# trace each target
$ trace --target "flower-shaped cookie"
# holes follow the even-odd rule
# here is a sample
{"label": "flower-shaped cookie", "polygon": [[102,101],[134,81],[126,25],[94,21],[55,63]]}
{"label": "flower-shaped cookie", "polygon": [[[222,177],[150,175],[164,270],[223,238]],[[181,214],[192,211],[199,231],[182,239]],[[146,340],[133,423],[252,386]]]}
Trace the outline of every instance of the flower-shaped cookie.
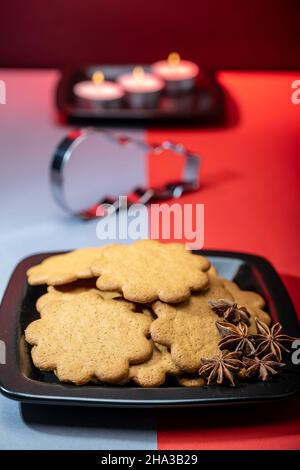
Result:
{"label": "flower-shaped cookie", "polygon": [[134,364],[148,360],[152,353],[153,347],[151,341],[147,339],[152,318],[141,313],[133,312],[134,306],[127,302],[119,302],[115,300],[104,300],[96,294],[84,293],[68,301],[57,300],[47,303],[41,311],[41,319],[35,321],[28,326],[25,332],[26,341],[34,346],[31,351],[33,361],[36,367],[42,370],[53,370],[61,381],[72,382],[76,384],[84,384],[93,379],[109,383],[117,383],[127,378],[130,364]]}
{"label": "flower-shaped cookie", "polygon": [[49,257],[37,265],[32,267],[27,271],[28,281],[30,285],[38,285],[42,284],[55,285],[70,283],[79,279],[84,279],[94,277],[91,268],[92,263],[102,255],[103,248],[84,248],[73,251],[69,253]]}
{"label": "flower-shaped cookie", "polygon": [[92,268],[93,274],[99,276],[97,287],[101,290],[116,290],[122,292],[125,298],[134,302],[147,303],[159,299],[165,302],[175,303],[187,299],[193,291],[198,291],[207,287],[208,283],[208,277],[205,271],[209,269],[210,264],[207,259],[187,251],[184,245],[175,243],[164,244],[151,240],[141,240],[129,245],[115,245],[109,246],[104,249],[102,257],[93,263]]}
{"label": "flower-shaped cookie", "polygon": [[36,307],[37,310],[40,314],[44,306],[49,302],[58,300],[67,301],[71,300],[78,295],[85,293],[90,293],[99,295],[102,299],[110,299],[121,298],[121,294],[117,292],[108,291],[102,292],[96,288],[95,279],[84,279],[72,283],[59,286],[48,286],[47,293],[43,295],[37,300]]}
{"label": "flower-shaped cookie", "polygon": [[269,325],[271,324],[271,319],[269,315],[261,309],[265,306],[265,302],[262,296],[257,293],[250,291],[241,290],[237,284],[232,281],[227,280],[223,278],[223,282],[227,290],[230,292],[238,306],[239,307],[246,307],[246,308],[250,315],[249,321],[250,319],[249,333],[256,333],[257,331],[255,321],[255,317]]}
{"label": "flower-shaped cookie", "polygon": [[175,375],[180,373],[180,369],[175,364],[172,359],[171,355],[166,347],[156,344],[158,345],[154,345],[153,354],[149,360],[141,364],[135,365],[130,367],[129,378],[131,379],[139,385],[145,387],[156,387],[162,385],[165,381],[167,375]]}
{"label": "flower-shaped cookie", "polygon": [[219,354],[220,352],[218,344],[221,339],[215,324],[217,319],[216,315],[210,307],[208,301],[223,298],[231,301],[234,299],[224,286],[222,280],[215,277],[210,277],[210,287],[206,292],[191,296],[188,300],[182,303],[174,305],[168,305],[159,301],[153,304],[153,308],[158,317],[151,325],[151,336],[154,341],[170,348],[172,359],[182,371],[191,373],[196,372],[199,368],[200,361],[203,357],[209,358]]}
{"label": "flower-shaped cookie", "polygon": [[180,375],[177,375],[176,378],[179,384],[185,387],[202,387],[206,385],[206,381],[201,377],[197,374],[184,374]]}

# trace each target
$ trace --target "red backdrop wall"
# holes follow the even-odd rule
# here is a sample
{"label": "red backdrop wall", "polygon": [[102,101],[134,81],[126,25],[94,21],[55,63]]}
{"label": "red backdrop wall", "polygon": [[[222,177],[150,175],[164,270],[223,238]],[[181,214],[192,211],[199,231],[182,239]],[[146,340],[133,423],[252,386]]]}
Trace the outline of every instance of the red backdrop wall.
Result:
{"label": "red backdrop wall", "polygon": [[52,0],[48,2],[40,0],[11,0],[2,3],[0,9],[0,66],[38,66],[46,67],[61,66],[76,62],[150,62],[160,57],[165,57],[170,50],[177,50],[186,57],[211,67],[232,68],[300,68],[300,54],[298,53],[300,44],[300,2],[291,0],[230,0],[224,1],[208,0]]}

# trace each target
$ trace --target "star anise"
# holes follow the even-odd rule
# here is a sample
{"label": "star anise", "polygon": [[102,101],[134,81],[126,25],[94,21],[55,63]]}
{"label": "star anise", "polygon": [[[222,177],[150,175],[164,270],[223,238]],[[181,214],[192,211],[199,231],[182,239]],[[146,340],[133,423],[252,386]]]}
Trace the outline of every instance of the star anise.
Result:
{"label": "star anise", "polygon": [[252,336],[253,340],[257,346],[256,355],[263,356],[269,353],[273,354],[277,361],[282,362],[282,351],[289,352],[289,349],[286,347],[288,343],[292,343],[296,338],[291,337],[282,333],[282,326],[278,323],[274,324],[270,329],[267,324],[256,318],[256,323],[258,334]]}
{"label": "star anise", "polygon": [[237,324],[241,322],[247,323],[246,325],[250,326],[250,315],[245,307],[238,307],[236,303],[229,301],[225,299],[219,299],[221,300],[211,301],[208,302],[213,311],[220,317],[223,317],[225,321],[233,324]]}
{"label": "star anise", "polygon": [[253,358],[244,358],[244,364],[245,368],[244,377],[258,377],[262,381],[267,381],[271,379],[273,375],[276,375],[281,367],[286,366],[283,363],[275,361],[272,353],[260,358],[256,356]]}
{"label": "star anise", "polygon": [[235,375],[240,369],[244,364],[240,361],[241,353],[237,352],[231,352],[224,350],[222,350],[220,356],[216,356],[210,359],[201,358],[201,366],[199,370],[199,375],[207,379],[207,385],[211,385],[212,383],[216,383],[220,385],[224,383],[228,383],[233,386],[235,386],[235,381],[234,379]]}
{"label": "star anise", "polygon": [[252,341],[250,336],[248,336],[248,327],[243,323],[239,323],[237,326],[227,322],[216,321],[216,326],[222,338],[219,344],[219,348],[222,350],[240,351],[246,355],[255,355],[255,347]]}

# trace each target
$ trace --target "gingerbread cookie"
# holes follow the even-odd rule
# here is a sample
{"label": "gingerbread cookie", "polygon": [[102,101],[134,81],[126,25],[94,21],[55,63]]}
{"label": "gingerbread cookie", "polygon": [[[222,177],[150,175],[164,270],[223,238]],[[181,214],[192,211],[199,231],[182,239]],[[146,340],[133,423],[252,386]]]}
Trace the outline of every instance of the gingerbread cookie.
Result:
{"label": "gingerbread cookie", "polygon": [[254,292],[250,291],[241,290],[237,284],[232,281],[227,280],[223,279],[224,284],[227,290],[230,292],[238,306],[239,307],[245,307],[250,314],[250,320],[249,333],[256,333],[257,331],[255,320],[256,316],[260,320],[264,322],[268,325],[272,324],[271,323],[271,318],[266,312],[262,310],[265,305],[265,302],[262,296]]}
{"label": "gingerbread cookie", "polygon": [[210,276],[214,276],[217,277],[218,275],[218,274],[217,270],[215,266],[211,265],[208,271],[207,270],[207,274]]}
{"label": "gingerbread cookie", "polygon": [[218,345],[220,338],[218,331],[215,324],[217,317],[210,307],[208,301],[223,298],[232,301],[233,297],[224,286],[222,280],[213,276],[210,279],[210,288],[205,292],[193,295],[186,301],[182,303],[174,305],[169,305],[158,301],[153,305],[153,309],[158,317],[151,325],[151,335],[153,340],[158,343],[170,348],[172,358],[176,365],[185,372],[192,373],[196,372],[199,368],[201,358],[206,357],[212,357],[220,353]]}
{"label": "gingerbread cookie", "polygon": [[83,293],[68,301],[57,300],[47,303],[42,310],[40,319],[35,321],[28,326],[25,332],[26,341],[33,346],[31,353],[33,361],[36,367],[42,370],[53,370],[61,381],[85,384],[94,378],[99,381],[109,383],[116,383],[120,382],[128,377],[130,365],[148,360],[152,353],[153,347],[148,337],[151,320],[148,316],[133,311],[134,305],[127,302],[119,302],[115,300],[104,300],[98,294]]}
{"label": "gingerbread cookie", "polygon": [[177,375],[176,378],[179,384],[185,387],[201,387],[205,385],[206,383],[206,381],[201,377],[198,376],[200,375],[192,374],[184,374],[182,375]]}
{"label": "gingerbread cookie", "polygon": [[100,291],[96,287],[94,279],[89,279],[85,280],[80,280],[73,283],[59,286],[48,286],[47,293],[43,295],[37,300],[36,305],[36,310],[40,313],[44,307],[48,302],[59,300],[66,300],[64,301],[72,300],[76,296],[83,293],[91,292],[100,295]]}
{"label": "gingerbread cookie", "polygon": [[185,245],[172,243],[164,244],[151,240],[141,240],[129,245],[115,245],[106,247],[101,258],[94,262],[92,266],[93,274],[100,277],[97,281],[97,287],[101,290],[116,290],[122,293],[125,298],[132,301],[142,303],[148,303],[159,299],[165,302],[176,303],[189,297],[192,291],[200,291],[208,286],[208,277],[206,273],[210,266],[209,260],[201,256],[195,255],[185,249]]}
{"label": "gingerbread cookie", "polygon": [[85,280],[80,280],[73,283],[68,284],[59,286],[48,286],[47,293],[43,295],[37,300],[36,307],[37,311],[40,313],[46,304],[51,301],[61,300],[66,301],[72,300],[76,296],[83,293],[91,293],[99,295],[102,299],[114,299],[121,298],[121,294],[117,292],[110,291],[102,292],[96,288],[96,284],[95,279],[87,279]]}
{"label": "gingerbread cookie", "polygon": [[94,277],[90,267],[94,261],[101,257],[103,248],[83,248],[61,255],[51,256],[37,265],[32,267],[27,271],[28,281],[30,285],[38,285],[42,284],[55,285],[60,285],[73,282],[79,279],[84,279]]}
{"label": "gingerbread cookie", "polygon": [[165,382],[167,375],[174,375],[179,373],[180,369],[175,365],[167,348],[158,344],[154,346],[153,353],[150,359],[144,363],[132,366],[130,368],[129,376],[134,382],[143,387],[157,387],[161,385]]}

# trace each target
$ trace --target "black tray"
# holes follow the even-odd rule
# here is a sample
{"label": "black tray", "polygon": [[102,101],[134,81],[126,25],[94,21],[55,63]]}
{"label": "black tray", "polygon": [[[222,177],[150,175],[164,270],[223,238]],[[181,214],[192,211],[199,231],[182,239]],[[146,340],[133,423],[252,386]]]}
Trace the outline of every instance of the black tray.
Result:
{"label": "black tray", "polygon": [[[83,80],[90,79],[94,71],[99,70],[103,71],[107,80],[115,81],[120,74],[129,72],[133,69],[134,65],[95,65],[70,69],[63,71],[57,87],[56,98],[56,104],[58,109],[66,118],[69,122],[83,125],[90,124],[127,124],[141,125],[150,124],[166,124],[203,123],[221,123],[224,117],[224,108],[223,91],[217,81],[214,73],[201,69],[201,74],[193,91],[175,96],[171,96],[163,93],[156,108],[146,108],[138,109],[130,108],[125,102],[117,108],[104,108],[96,107],[92,109],[79,103],[73,92],[73,88],[76,83]],[[144,69],[148,71],[150,67],[143,64]]]}
{"label": "black tray", "polygon": [[[29,323],[38,317],[35,307],[36,299],[45,292],[46,287],[28,287],[26,280],[26,270],[46,258],[51,253],[44,253],[31,256],[22,261],[17,267],[12,276],[3,299],[0,311],[0,339],[6,342],[6,365],[0,365],[0,388],[3,394],[10,398],[26,402],[39,403],[121,407],[158,407],[227,405],[256,402],[286,398],[300,392],[300,367],[289,363],[280,375],[270,382],[241,384],[234,388],[220,386],[216,387],[190,388],[179,387],[177,383],[171,380],[161,388],[141,388],[134,386],[120,387],[92,385],[77,386],[59,383],[53,373],[42,373],[34,367],[30,355],[30,349],[24,340],[24,330]],[[262,294],[268,302],[268,309],[274,321],[280,321],[286,334],[299,337],[300,331],[295,311],[284,286],[271,265],[263,258],[247,254],[218,251],[203,251],[202,253],[210,257],[221,273],[226,270],[228,278],[234,279],[243,289],[251,289]]]}

